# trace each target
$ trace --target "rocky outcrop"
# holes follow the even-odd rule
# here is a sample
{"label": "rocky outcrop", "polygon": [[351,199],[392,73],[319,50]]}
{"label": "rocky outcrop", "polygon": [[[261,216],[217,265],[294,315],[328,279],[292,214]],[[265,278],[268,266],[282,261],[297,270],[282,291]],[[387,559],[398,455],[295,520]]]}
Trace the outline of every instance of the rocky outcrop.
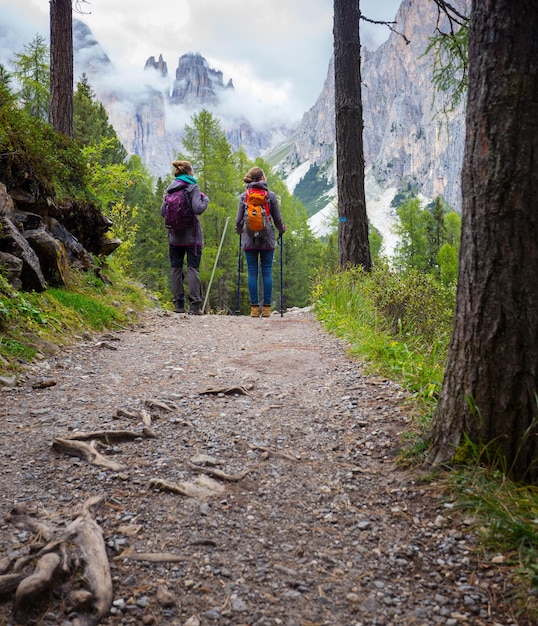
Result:
{"label": "rocky outcrop", "polygon": [[[463,102],[450,112],[442,113],[447,104],[447,98],[436,91],[432,81],[433,56],[425,53],[438,20],[438,10],[434,2],[403,1],[396,17],[397,29],[407,35],[408,44],[399,36],[393,33],[387,42],[364,63],[363,88],[365,159],[376,179],[383,187],[398,186],[409,182],[431,199],[441,194],[454,208],[461,209],[461,167],[463,156],[465,128],[465,118]],[[457,0],[454,4],[463,9],[464,2]]]}
{"label": "rocky outcrop", "polygon": [[17,188],[8,192],[5,185],[0,182],[0,264],[3,276],[17,289],[42,292],[49,286],[64,286],[68,284],[72,269],[89,270],[96,266],[93,255],[107,256],[121,244],[120,240],[107,238],[106,234],[112,223],[94,207],[71,204],[58,207],[53,202],[34,197],[27,191]]}

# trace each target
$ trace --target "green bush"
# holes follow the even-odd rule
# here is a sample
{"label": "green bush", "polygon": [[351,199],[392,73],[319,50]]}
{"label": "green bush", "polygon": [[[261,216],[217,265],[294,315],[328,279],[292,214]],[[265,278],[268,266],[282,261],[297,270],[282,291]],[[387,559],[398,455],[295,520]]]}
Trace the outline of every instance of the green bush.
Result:
{"label": "green bush", "polygon": [[421,338],[421,342],[432,345],[439,342],[446,343],[451,332],[455,302],[455,287],[445,286],[431,274],[420,272],[416,270],[398,271],[390,269],[386,264],[375,268],[367,285],[368,292],[377,310],[381,312],[395,335],[403,335],[416,338]]}
{"label": "green bush", "polygon": [[0,84],[0,152],[3,156],[0,160],[0,181],[4,182],[8,188],[23,185],[36,196],[53,197],[59,200],[66,198],[83,199],[88,194],[85,190],[88,178],[87,164],[78,145],[67,137],[59,134],[48,124],[19,108],[6,86]]}
{"label": "green bush", "polygon": [[454,293],[437,282],[434,276],[413,272],[398,272],[382,264],[368,274],[360,268],[320,276],[315,286],[313,297],[315,310],[319,319],[329,330],[350,343],[351,352],[365,359],[377,371],[398,381],[424,404],[424,413],[430,413],[441,388],[445,362],[452,324]]}

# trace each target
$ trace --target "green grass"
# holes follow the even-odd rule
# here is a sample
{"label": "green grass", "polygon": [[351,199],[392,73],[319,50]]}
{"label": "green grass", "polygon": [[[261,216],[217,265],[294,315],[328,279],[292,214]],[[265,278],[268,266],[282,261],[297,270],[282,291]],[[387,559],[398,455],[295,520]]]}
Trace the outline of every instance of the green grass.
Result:
{"label": "green grass", "polygon": [[42,353],[47,342],[61,346],[77,340],[83,331],[97,331],[126,327],[132,324],[138,312],[155,305],[155,301],[145,290],[121,276],[110,273],[112,280],[109,285],[92,273],[73,274],[69,288],[51,288],[42,293],[24,293],[13,290],[0,273],[0,358],[0,373],[15,372],[34,359],[38,352]]}
{"label": "green grass", "polygon": [[67,309],[71,309],[79,315],[84,325],[93,330],[101,330],[121,325],[122,317],[118,309],[111,305],[104,304],[98,301],[93,297],[84,293],[71,292],[65,289],[48,289],[49,295],[55,299]]}
{"label": "green grass", "polygon": [[366,275],[360,268],[326,276],[317,282],[314,293],[315,311],[318,318],[329,331],[349,342],[351,354],[366,360],[372,370],[399,382],[416,398],[423,412],[431,412],[440,391],[452,321],[451,313],[454,296],[439,285],[433,286],[432,280],[411,273],[404,275],[392,272],[383,266]]}
{"label": "green grass", "polygon": [[36,349],[19,341],[13,339],[3,338],[0,341],[0,353],[4,359],[11,360],[15,360],[19,362],[28,362],[35,358],[37,351]]}
{"label": "green grass", "polygon": [[[399,382],[410,394],[406,409],[413,418],[412,426],[403,438],[399,461],[408,465],[419,464],[424,460],[428,445],[429,425],[441,388],[453,321],[454,291],[437,284],[432,276],[410,272],[397,272],[385,266],[378,266],[368,275],[359,268],[321,276],[315,284],[313,295],[314,311],[325,329],[348,342],[350,352],[364,361],[367,371]],[[496,458],[495,469],[488,465],[488,457],[475,446],[459,452],[455,462],[464,461],[457,469],[445,474],[436,473],[431,475],[456,502],[456,506],[474,519],[486,561],[495,555],[503,555],[507,569],[507,575],[517,579],[513,601],[520,612],[530,623],[538,619],[538,488],[512,483],[502,470],[503,464]]]}
{"label": "green grass", "polygon": [[471,472],[468,467],[448,474],[448,484],[457,501],[457,507],[476,520],[475,527],[481,539],[484,552],[484,560],[491,562],[492,558],[501,556],[503,565],[511,567],[519,578],[520,586],[516,593],[521,613],[538,618],[538,487],[517,484],[508,479],[501,471],[475,466]]}

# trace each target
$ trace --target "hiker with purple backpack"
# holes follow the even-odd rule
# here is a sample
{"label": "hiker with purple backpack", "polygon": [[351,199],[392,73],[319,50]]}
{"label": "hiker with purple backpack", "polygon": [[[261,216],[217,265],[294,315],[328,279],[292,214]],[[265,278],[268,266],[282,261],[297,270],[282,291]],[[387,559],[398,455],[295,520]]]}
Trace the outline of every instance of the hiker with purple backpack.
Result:
{"label": "hiker with purple backpack", "polygon": [[167,189],[160,211],[165,220],[168,232],[169,246],[169,253],[171,265],[171,282],[174,306],[174,313],[185,313],[185,295],[183,283],[184,277],[183,267],[186,255],[188,296],[189,306],[188,313],[194,315],[202,315],[202,291],[199,272],[203,242],[202,226],[198,218],[206,209],[210,199],[201,192],[194,174],[192,164],[188,161],[175,161],[171,164],[174,168],[174,179]]}
{"label": "hiker with purple backpack", "polygon": [[[271,313],[271,308],[273,284],[272,267],[276,244],[274,226],[281,236],[285,231],[286,227],[282,220],[281,212],[276,194],[268,189],[264,172],[260,167],[253,167],[248,171],[243,180],[247,187],[246,191],[242,193],[239,202],[235,225],[236,231],[241,237],[241,244],[247,261],[248,287],[251,306],[250,317],[269,317]],[[260,264],[261,269],[263,294],[260,303],[258,291],[258,277]]]}

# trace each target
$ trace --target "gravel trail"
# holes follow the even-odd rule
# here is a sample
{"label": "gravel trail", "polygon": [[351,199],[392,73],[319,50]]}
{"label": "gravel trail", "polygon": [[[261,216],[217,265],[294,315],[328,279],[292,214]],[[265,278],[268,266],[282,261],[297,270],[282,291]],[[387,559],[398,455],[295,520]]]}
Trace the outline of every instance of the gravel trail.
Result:
{"label": "gravel trail", "polygon": [[[29,367],[16,387],[0,389],[0,416],[3,438],[1,470],[0,564],[27,554],[34,534],[5,520],[15,505],[26,506],[38,520],[61,527],[73,519],[92,495],[106,498],[95,517],[103,532],[113,582],[113,608],[102,624],[230,626],[527,625],[513,617],[504,600],[513,591],[502,564],[483,560],[477,549],[471,523],[446,501],[437,485],[421,481],[419,473],[396,467],[402,435],[410,428],[403,391],[393,382],[364,375],[360,363],[350,358],[343,343],[325,333],[308,309],[264,318],[178,315],[154,310],[132,329],[87,338]],[[131,430],[141,435],[131,441],[111,441],[96,448],[104,458],[121,466],[110,470],[52,448],[52,440],[95,430]],[[78,617],[65,599],[74,582],[64,582],[31,623],[76,626]],[[12,600],[5,596],[0,606],[0,624],[14,624]],[[167,484],[181,487],[187,495],[165,490]]]}

